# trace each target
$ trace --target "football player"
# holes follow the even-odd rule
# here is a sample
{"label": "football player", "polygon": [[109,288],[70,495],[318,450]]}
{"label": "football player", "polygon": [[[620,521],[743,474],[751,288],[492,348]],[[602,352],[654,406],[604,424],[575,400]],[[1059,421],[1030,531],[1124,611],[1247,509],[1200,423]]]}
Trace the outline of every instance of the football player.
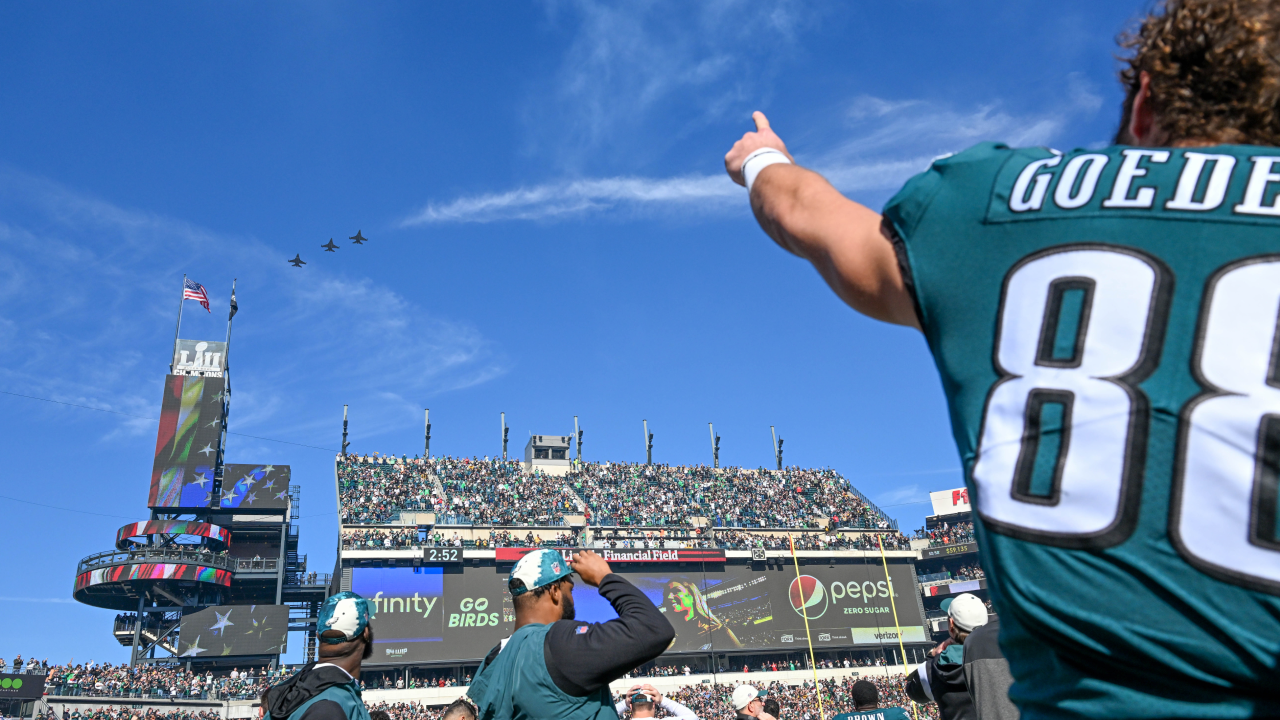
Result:
{"label": "football player", "polygon": [[841,299],[868,316],[922,330],[939,371],[971,496],[981,556],[1002,625],[1001,642],[1016,681],[1009,693],[1026,717],[1218,718],[1280,715],[1280,488],[1280,14],[1280,4],[1267,0],[1168,0],[1122,41],[1127,55],[1121,78],[1127,93],[1116,143],[1105,149],[1062,151],[984,143],[932,163],[878,213],[844,197],[821,176],[797,164],[763,115],[724,159],[731,178],[746,185],[759,225],[783,248],[811,262]]}

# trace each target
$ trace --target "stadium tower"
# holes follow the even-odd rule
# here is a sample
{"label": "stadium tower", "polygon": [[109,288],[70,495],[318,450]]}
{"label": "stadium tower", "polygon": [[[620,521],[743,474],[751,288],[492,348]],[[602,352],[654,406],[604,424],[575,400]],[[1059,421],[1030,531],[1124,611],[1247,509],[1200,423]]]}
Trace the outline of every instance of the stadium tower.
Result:
{"label": "stadium tower", "polygon": [[114,549],[84,557],[75,571],[74,598],[81,603],[119,611],[112,630],[121,644],[131,648],[131,664],[181,662],[210,668],[223,665],[275,665],[286,648],[289,631],[306,632],[307,660],[315,657],[315,617],[328,591],[331,575],[307,572],[307,558],[298,551],[299,486],[292,485],[289,465],[225,463],[224,454],[231,389],[228,358],[230,324],[225,342],[175,339],[169,372],[164,380],[160,422],[148,497],[149,519],[127,524],[117,532]]}

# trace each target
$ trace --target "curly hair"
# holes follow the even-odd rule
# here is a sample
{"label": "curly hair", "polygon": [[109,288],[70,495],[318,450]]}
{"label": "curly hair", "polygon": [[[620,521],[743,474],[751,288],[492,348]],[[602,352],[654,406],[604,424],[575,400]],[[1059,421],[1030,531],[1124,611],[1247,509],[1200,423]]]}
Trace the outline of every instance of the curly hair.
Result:
{"label": "curly hair", "polygon": [[1160,129],[1176,140],[1195,140],[1231,144],[1280,145],[1280,5],[1272,0],[1168,0],[1144,19],[1136,31],[1122,35],[1119,43],[1130,55],[1120,58],[1128,64],[1119,75],[1128,92],[1117,142],[1131,141],[1128,131],[1132,101],[1139,89],[1141,72],[1149,73],[1151,103]]}

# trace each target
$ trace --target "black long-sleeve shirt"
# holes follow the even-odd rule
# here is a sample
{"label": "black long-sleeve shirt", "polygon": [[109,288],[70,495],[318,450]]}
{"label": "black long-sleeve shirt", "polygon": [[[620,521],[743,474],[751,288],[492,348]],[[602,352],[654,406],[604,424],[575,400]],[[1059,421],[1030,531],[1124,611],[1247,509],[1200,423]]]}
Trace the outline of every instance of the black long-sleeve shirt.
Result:
{"label": "black long-sleeve shirt", "polygon": [[[573,620],[558,620],[545,635],[544,657],[548,671],[557,687],[570,696],[582,697],[590,694],[664,652],[674,639],[675,631],[667,619],[641,591],[617,573],[605,576],[599,587],[599,593],[611,603],[619,617],[604,623],[590,623]],[[500,644],[493,648],[486,659],[486,665],[491,664],[502,648]]]}

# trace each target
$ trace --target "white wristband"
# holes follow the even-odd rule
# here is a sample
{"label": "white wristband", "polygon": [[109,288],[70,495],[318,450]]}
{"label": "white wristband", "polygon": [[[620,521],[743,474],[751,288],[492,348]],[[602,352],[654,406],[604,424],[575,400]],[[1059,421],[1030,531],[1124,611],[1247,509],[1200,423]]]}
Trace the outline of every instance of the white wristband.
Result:
{"label": "white wristband", "polygon": [[741,170],[749,193],[757,176],[767,166],[780,163],[791,164],[791,160],[783,153],[777,149],[765,147],[757,150],[750,154],[743,162]]}

